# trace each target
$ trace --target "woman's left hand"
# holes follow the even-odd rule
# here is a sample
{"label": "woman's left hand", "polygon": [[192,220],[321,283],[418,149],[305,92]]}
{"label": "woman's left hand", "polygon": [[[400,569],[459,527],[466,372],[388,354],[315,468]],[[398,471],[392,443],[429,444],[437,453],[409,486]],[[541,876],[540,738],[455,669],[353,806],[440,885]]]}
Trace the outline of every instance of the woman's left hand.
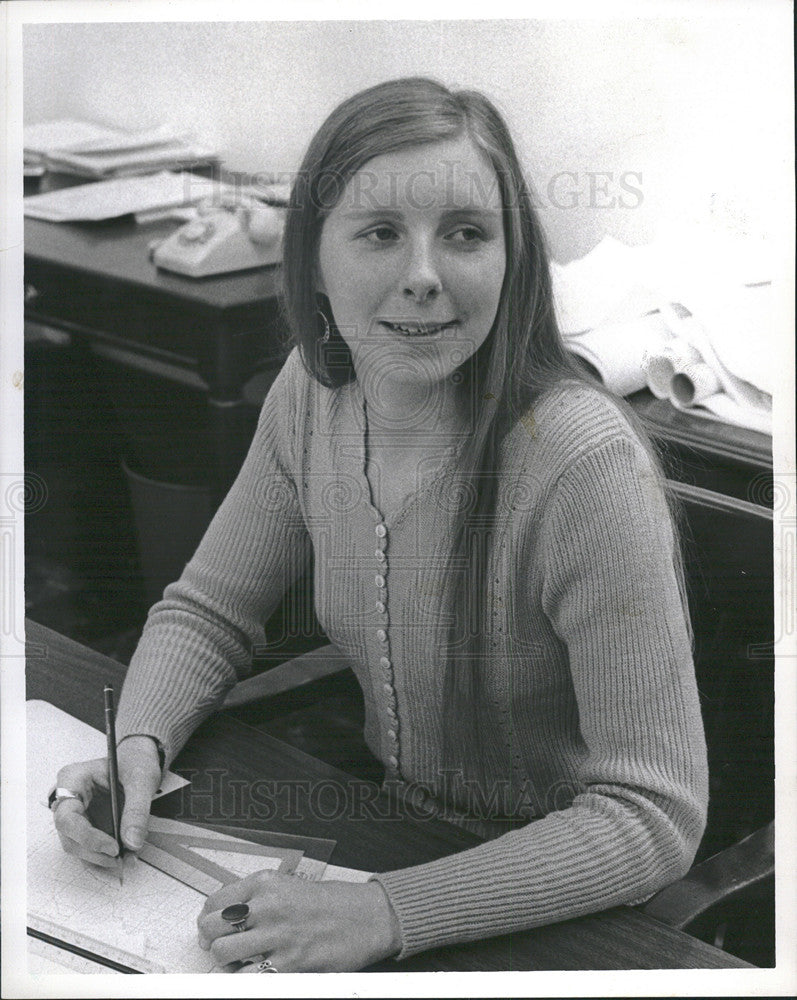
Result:
{"label": "woman's left hand", "polygon": [[[401,947],[399,927],[392,907],[380,883],[312,882],[293,876],[265,870],[226,886],[209,896],[197,921],[200,944],[210,950],[219,966],[253,959],[257,962],[266,957],[279,972],[334,972],[355,971],[397,953]],[[249,910],[245,931],[238,931],[220,916],[224,908],[235,903],[247,903]],[[251,965],[240,968],[241,972],[257,968]]]}

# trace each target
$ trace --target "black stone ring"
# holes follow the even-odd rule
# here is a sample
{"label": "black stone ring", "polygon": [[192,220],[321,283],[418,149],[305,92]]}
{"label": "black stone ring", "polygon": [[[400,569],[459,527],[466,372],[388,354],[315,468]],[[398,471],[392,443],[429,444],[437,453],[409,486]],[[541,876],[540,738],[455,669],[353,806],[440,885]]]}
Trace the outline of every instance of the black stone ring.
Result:
{"label": "black stone ring", "polygon": [[250,912],[249,904],[243,903],[238,903],[225,907],[221,912],[222,919],[229,923],[234,927],[236,931],[243,931],[247,929],[246,925]]}

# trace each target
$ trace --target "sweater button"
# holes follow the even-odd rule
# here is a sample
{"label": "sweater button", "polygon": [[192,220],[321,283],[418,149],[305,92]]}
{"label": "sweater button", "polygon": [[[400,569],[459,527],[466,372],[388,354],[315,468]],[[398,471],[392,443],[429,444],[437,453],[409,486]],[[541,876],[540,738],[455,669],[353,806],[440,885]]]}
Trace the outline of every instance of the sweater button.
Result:
{"label": "sweater button", "polygon": [[375,605],[377,612],[382,614],[386,613],[386,605],[382,601],[378,600]]}
{"label": "sweater button", "polygon": [[384,689],[386,693],[391,694],[393,693],[393,689],[392,684],[385,682],[383,685],[383,689]]}
{"label": "sweater button", "polygon": [[399,763],[398,759],[395,755],[391,755],[387,758],[389,763],[393,768],[397,768]]}
{"label": "sweater button", "polygon": [[380,589],[384,589],[386,585],[385,577],[378,573],[375,577],[375,583],[376,587]]}
{"label": "sweater button", "polygon": [[398,741],[397,740],[397,736],[396,732],[392,729],[391,729],[387,731],[387,735],[390,740],[394,742]]}
{"label": "sweater button", "polygon": [[417,786],[412,789],[409,797],[411,802],[415,807],[420,808],[426,806],[426,795],[423,789]]}
{"label": "sweater button", "polygon": [[375,527],[375,534],[380,538],[385,538],[387,534],[386,526],[382,523],[378,523]]}
{"label": "sweater button", "polygon": [[380,563],[384,563],[386,559],[385,553],[381,549],[375,550],[375,556],[376,560]]}
{"label": "sweater button", "polygon": [[376,631],[376,635],[378,640],[383,643],[387,642],[388,635],[385,629],[380,628]]}
{"label": "sweater button", "polygon": [[392,665],[390,659],[386,656],[382,656],[380,659],[380,664],[384,669],[389,670]]}

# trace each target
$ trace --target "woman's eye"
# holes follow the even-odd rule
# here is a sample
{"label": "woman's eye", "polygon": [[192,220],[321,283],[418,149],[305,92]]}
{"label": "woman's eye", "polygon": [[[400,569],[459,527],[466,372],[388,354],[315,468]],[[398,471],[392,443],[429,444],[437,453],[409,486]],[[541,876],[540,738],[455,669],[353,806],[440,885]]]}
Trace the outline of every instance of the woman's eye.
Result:
{"label": "woman's eye", "polygon": [[462,226],[452,232],[449,236],[450,240],[457,243],[472,244],[482,240],[483,236],[482,232],[476,227],[470,226]]}
{"label": "woman's eye", "polygon": [[397,234],[393,228],[389,226],[378,226],[363,234],[367,242],[375,244],[383,244],[391,242],[397,238]]}

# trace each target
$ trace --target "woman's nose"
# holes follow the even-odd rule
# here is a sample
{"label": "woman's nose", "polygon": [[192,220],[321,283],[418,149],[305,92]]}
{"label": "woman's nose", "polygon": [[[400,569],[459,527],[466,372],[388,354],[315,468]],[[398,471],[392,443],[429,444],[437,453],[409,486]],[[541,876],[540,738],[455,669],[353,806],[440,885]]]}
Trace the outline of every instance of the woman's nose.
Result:
{"label": "woman's nose", "polygon": [[428,247],[420,246],[413,249],[404,277],[403,288],[403,295],[421,303],[433,298],[441,292],[442,284],[433,253]]}

